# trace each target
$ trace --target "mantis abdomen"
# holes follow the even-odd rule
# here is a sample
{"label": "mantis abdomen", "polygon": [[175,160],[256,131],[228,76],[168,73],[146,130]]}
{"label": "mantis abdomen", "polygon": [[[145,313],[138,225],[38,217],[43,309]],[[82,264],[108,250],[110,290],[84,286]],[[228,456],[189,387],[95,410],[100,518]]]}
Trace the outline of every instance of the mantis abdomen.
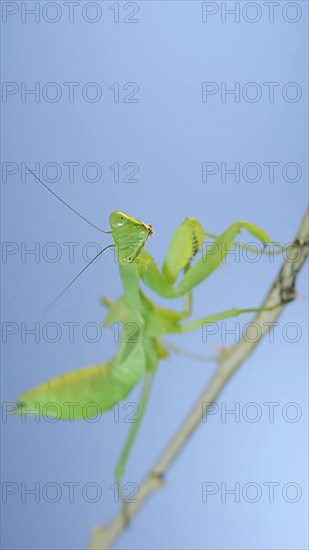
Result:
{"label": "mantis abdomen", "polygon": [[[120,348],[119,352],[111,361],[84,368],[63,374],[48,381],[19,396],[19,403],[15,413],[20,414],[33,414],[65,420],[72,419],[88,419],[106,411],[118,402],[123,400],[137,383],[144,377],[146,369],[146,361],[143,346],[136,344],[125,350]],[[126,355],[124,358],[124,350]]]}

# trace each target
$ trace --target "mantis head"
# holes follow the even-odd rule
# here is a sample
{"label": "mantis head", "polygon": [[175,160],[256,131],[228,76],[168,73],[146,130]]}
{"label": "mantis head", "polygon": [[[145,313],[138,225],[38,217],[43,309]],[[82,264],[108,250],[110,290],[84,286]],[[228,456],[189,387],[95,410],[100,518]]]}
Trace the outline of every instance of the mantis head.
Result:
{"label": "mantis head", "polygon": [[132,263],[137,258],[144,246],[149,236],[153,235],[153,229],[151,225],[148,225],[141,221],[120,211],[114,211],[110,216],[110,225],[113,239],[118,255],[119,261],[122,263]]}

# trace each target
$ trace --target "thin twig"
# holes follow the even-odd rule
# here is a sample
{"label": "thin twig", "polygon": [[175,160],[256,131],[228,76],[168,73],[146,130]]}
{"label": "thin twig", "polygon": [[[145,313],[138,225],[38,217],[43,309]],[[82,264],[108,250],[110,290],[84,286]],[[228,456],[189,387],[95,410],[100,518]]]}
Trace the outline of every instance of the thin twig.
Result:
{"label": "thin twig", "polygon": [[[155,491],[164,485],[164,477],[168,469],[179,454],[205,416],[205,403],[213,403],[230,378],[252,353],[261,339],[268,333],[270,327],[280,315],[288,302],[296,299],[295,282],[296,278],[308,255],[309,244],[308,239],[309,211],[307,211],[302,221],[293,244],[276,278],[261,307],[266,308],[282,304],[272,311],[261,311],[254,317],[253,322],[259,325],[261,335],[258,341],[250,342],[246,339],[242,339],[232,348],[220,355],[218,366],[211,379],[193,407],[176,433],[140,485],[138,496],[138,502],[132,503],[128,508],[127,513],[130,519],[135,515],[149,496]],[[126,524],[121,512],[105,527],[99,527],[93,530],[89,546],[90,550],[101,550],[110,548],[118,536],[124,531]]]}

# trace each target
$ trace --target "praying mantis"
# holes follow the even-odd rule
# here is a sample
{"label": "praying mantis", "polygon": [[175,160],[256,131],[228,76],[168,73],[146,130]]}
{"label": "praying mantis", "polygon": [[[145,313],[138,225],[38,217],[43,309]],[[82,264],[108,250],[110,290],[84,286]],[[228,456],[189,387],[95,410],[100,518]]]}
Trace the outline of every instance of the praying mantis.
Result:
{"label": "praying mantis", "polygon": [[[222,263],[241,231],[245,230],[266,246],[273,242],[267,233],[252,223],[241,221],[234,222],[218,237],[213,236],[213,248],[200,256],[207,233],[197,219],[188,217],[177,227],[172,236],[162,268],[158,267],[154,259],[145,249],[148,239],[154,234],[153,227],[121,211],[115,211],[110,216],[110,231],[115,249],[117,253],[120,277],[123,287],[123,295],[114,302],[106,297],[103,301],[108,311],[104,320],[105,327],[116,322],[123,326],[122,335],[116,354],[108,361],[60,375],[20,395],[15,413],[21,414],[39,404],[41,410],[50,403],[58,404],[57,417],[64,420],[83,419],[83,409],[90,403],[95,403],[97,411],[105,412],[124,399],[137,384],[143,383],[138,410],[135,421],[132,425],[115,470],[116,479],[120,488],[128,457],[145,411],[151,389],[152,382],[160,361],[168,357],[168,349],[162,338],[167,334],[181,333],[201,328],[205,324],[260,310],[256,308],[232,309],[194,320],[188,320],[192,313],[192,291],[212,274]],[[179,311],[157,306],[145,293],[144,286],[166,299],[184,298],[183,310]],[[52,191],[33,173],[36,178],[62,202],[91,225],[95,226],[66,203]],[[124,326],[132,328],[129,338],[124,336]]]}

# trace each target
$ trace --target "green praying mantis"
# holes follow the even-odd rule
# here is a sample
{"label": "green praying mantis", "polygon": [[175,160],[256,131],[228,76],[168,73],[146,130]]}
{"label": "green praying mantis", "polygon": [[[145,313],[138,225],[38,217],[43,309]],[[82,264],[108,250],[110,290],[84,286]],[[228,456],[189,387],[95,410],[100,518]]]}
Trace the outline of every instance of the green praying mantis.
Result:
{"label": "green praying mantis", "polygon": [[[108,310],[104,322],[105,327],[116,322],[123,326],[122,335],[117,352],[109,361],[73,371],[54,378],[20,395],[16,413],[21,414],[39,404],[41,410],[50,403],[57,403],[63,420],[70,419],[82,419],[84,407],[91,403],[96,403],[96,411],[105,412],[127,397],[131,390],[142,381],[143,385],[138,410],[115,470],[116,479],[120,488],[127,459],[146,408],[154,375],[160,360],[168,357],[168,349],[162,338],[167,334],[181,333],[201,328],[205,324],[233,317],[245,313],[261,311],[256,308],[232,309],[194,320],[188,320],[192,312],[192,291],[219,267],[241,231],[246,230],[266,246],[272,242],[268,234],[252,223],[241,221],[233,223],[218,237],[213,236],[213,248],[198,258],[194,258],[201,252],[207,233],[196,218],[187,217],[173,233],[162,268],[158,267],[154,259],[145,249],[146,242],[153,233],[153,227],[119,210],[110,215],[110,232],[117,253],[123,290],[122,296],[115,301],[105,298],[104,303]],[[143,291],[147,287],[166,300],[183,297],[184,303],[182,312],[157,306]],[[33,173],[37,180],[63,203],[91,225],[95,226],[66,203],[52,191]],[[132,327],[130,338],[124,336],[124,326]],[[84,268],[72,282],[83,272]]]}

